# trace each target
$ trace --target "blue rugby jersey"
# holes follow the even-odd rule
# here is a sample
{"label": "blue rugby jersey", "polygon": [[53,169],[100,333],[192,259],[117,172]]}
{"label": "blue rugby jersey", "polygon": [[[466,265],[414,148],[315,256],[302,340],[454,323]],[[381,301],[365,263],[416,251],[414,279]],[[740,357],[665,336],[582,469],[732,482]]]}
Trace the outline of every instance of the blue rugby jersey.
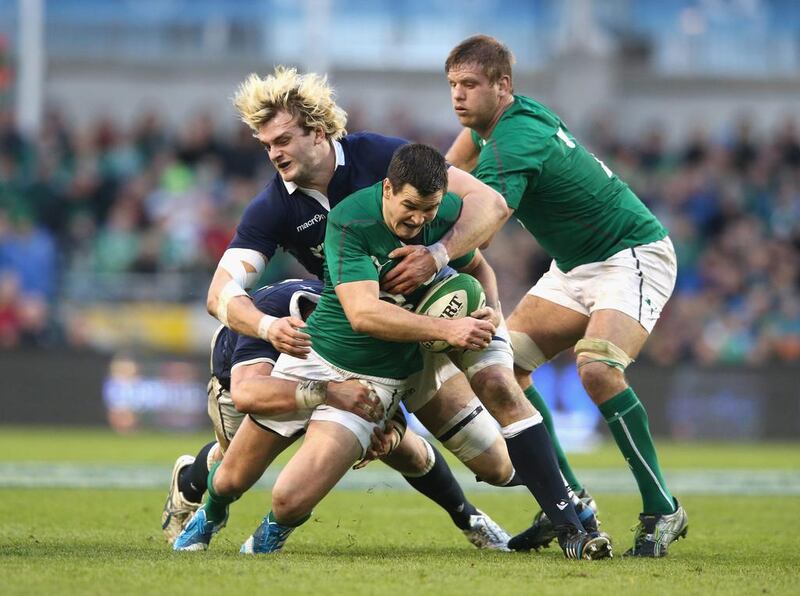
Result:
{"label": "blue rugby jersey", "polygon": [[[211,371],[225,389],[230,389],[231,368],[236,364],[264,358],[274,363],[280,354],[270,343],[261,339],[240,335],[226,327],[220,325],[212,342]],[[258,289],[252,296],[255,306],[264,313],[276,317],[285,317],[290,315],[290,304],[294,294],[302,291],[320,295],[323,287],[322,282],[314,280],[286,280]]]}
{"label": "blue rugby jersey", "polygon": [[323,249],[327,216],[328,211],[346,197],[385,178],[390,160],[396,149],[408,142],[403,139],[365,132],[345,136],[340,142],[345,163],[337,165],[327,190],[328,208],[298,188],[291,195],[277,172],[274,179],[246,208],[229,248],[245,248],[255,250],[271,259],[279,246],[292,254],[309,272],[321,279],[324,258]]}

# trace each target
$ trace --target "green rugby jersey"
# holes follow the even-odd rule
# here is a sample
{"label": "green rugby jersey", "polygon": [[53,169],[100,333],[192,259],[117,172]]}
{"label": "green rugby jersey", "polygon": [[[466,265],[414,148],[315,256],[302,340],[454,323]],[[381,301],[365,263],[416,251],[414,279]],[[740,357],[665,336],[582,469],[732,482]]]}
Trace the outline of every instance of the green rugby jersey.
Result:
{"label": "green rugby jersey", "polygon": [[565,272],[579,265],[602,261],[623,249],[660,240],[667,235],[667,230],[633,192],[600,161],[575,140],[558,116],[548,108],[528,97],[515,95],[514,101],[502,115],[488,139],[482,139],[472,130],[472,139],[481,152],[473,175],[502,194],[520,222],[555,260],[558,267]]}
{"label": "green rugby jersey", "polygon": [[[382,214],[382,181],[351,195],[331,210],[328,217],[325,242],[324,289],[317,307],[307,322],[307,330],[311,335],[313,349],[326,360],[338,367],[354,373],[396,379],[405,378],[423,368],[418,343],[404,343],[381,340],[353,330],[334,291],[338,284],[368,280],[377,281],[396,264],[387,254],[405,244],[385,224]],[[427,245],[437,242],[453,225],[461,212],[462,200],[454,194],[449,193],[444,196],[435,219],[425,226],[413,243]],[[413,309],[426,290],[424,286],[408,296],[390,296],[381,292],[381,297],[406,308]],[[475,257],[473,251],[450,263],[453,268],[464,267]]]}

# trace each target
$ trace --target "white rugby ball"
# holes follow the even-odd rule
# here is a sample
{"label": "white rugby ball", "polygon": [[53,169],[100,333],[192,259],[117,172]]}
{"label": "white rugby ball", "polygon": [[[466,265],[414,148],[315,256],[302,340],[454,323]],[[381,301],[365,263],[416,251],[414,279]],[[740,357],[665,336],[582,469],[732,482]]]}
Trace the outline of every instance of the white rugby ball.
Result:
{"label": "white rugby ball", "polygon": [[[484,291],[479,281],[470,275],[462,273],[458,273],[440,281],[431,287],[419,302],[415,312],[424,315],[438,318],[457,319],[465,317],[476,310],[484,307],[486,302]],[[419,343],[422,348],[432,352],[444,352],[453,348],[445,340],[432,340]]]}

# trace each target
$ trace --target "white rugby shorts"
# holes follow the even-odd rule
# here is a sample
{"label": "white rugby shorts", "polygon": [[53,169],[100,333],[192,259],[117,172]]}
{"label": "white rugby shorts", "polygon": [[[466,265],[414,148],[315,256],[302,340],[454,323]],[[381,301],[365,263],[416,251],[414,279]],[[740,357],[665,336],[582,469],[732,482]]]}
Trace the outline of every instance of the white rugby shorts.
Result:
{"label": "white rugby shorts", "polygon": [[[340,381],[356,379],[369,381],[377,394],[384,408],[384,419],[379,425],[383,427],[384,422],[392,417],[397,409],[401,400],[405,398],[410,389],[407,379],[398,380],[357,374],[334,366],[312,350],[306,359],[301,359],[285,354],[280,355],[272,372],[272,376],[291,380]],[[252,419],[261,426],[287,437],[291,437],[304,430],[310,420],[317,420],[335,422],[351,431],[357,438],[362,447],[362,456],[370,445],[372,433],[376,425],[352,413],[323,404],[311,410],[302,410],[288,414],[267,417],[252,415]]]}
{"label": "white rugby shorts", "polygon": [[602,262],[585,264],[574,268],[567,273],[562,272],[553,260],[550,268],[527,293],[533,296],[537,296],[588,316],[597,310],[610,309],[622,312],[637,320],[650,334],[674,288],[677,274],[677,260],[671,240],[666,237],[659,241],[622,250]]}

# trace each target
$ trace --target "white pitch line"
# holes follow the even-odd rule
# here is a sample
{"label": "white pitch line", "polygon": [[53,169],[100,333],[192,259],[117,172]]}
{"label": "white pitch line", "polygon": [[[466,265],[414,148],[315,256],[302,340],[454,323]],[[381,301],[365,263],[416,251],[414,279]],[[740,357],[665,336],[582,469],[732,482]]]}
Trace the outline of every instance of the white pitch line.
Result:
{"label": "white pitch line", "polygon": [[[161,488],[167,491],[171,470],[169,465],[120,465],[52,463],[18,463],[0,462],[0,488],[106,488],[139,489]],[[673,470],[665,475],[671,491],[681,495],[692,494],[785,495],[800,495],[800,471],[787,470],[707,469]],[[348,472],[337,488],[347,490],[412,490],[399,474],[380,464],[373,464],[365,469]],[[584,484],[590,487],[593,493],[637,494],[638,490],[633,477],[628,470],[622,469],[594,470],[578,470],[578,474]],[[477,482],[471,474],[456,470],[456,477],[466,491],[525,491],[523,487],[501,488]],[[263,488],[270,488],[280,470],[276,468],[267,472],[257,485]]]}

